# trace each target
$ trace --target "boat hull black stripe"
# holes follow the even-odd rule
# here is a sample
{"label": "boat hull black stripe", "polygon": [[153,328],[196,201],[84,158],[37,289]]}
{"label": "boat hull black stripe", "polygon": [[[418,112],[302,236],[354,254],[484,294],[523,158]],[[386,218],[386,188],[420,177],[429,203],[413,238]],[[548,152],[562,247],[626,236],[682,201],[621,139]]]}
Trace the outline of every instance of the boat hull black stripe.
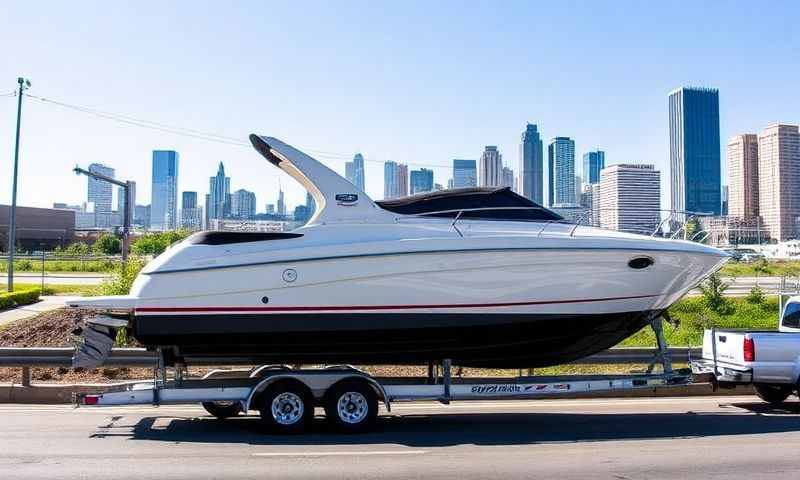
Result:
{"label": "boat hull black stripe", "polygon": [[589,315],[547,314],[380,313],[330,313],[191,315],[157,315],[137,316],[134,320],[134,336],[147,345],[176,346],[191,364],[191,357],[237,356],[250,359],[255,363],[284,363],[423,364],[431,360],[450,358],[458,365],[501,368],[538,367],[566,363],[609,348],[639,330],[660,312],[647,311]]}

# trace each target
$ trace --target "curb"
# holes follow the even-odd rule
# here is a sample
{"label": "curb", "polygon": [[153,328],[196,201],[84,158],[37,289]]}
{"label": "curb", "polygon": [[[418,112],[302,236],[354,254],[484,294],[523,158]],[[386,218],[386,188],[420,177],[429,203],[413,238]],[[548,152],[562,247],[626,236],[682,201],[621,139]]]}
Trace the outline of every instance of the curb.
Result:
{"label": "curb", "polygon": [[[41,404],[72,404],[73,394],[105,393],[123,389],[127,382],[113,384],[40,384],[32,386],[23,386],[19,384],[0,384],[0,403]],[[750,385],[741,385],[731,389],[719,389],[715,392],[710,383],[696,383],[689,385],[635,389],[624,392],[599,392],[591,393],[548,395],[540,398],[645,398],[668,397],[719,396],[742,395],[751,395],[755,392]]]}

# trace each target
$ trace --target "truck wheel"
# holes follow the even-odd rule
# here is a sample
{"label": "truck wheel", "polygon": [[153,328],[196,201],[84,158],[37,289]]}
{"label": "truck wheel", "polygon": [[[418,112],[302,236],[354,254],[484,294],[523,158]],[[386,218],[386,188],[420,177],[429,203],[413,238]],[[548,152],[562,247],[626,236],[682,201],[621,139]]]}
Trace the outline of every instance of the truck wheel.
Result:
{"label": "truck wheel", "polygon": [[230,401],[217,401],[215,402],[203,402],[202,405],[207,412],[213,416],[217,417],[218,419],[222,419],[237,416],[241,411],[241,406],[240,402]]}
{"label": "truck wheel", "polygon": [[377,396],[372,387],[363,381],[347,380],[334,385],[327,393],[324,406],[327,420],[334,429],[343,433],[355,433],[367,431],[375,426],[378,410]]}
{"label": "truck wheel", "polygon": [[787,399],[792,392],[791,388],[787,386],[774,385],[756,384],[754,387],[757,395],[764,401],[773,405],[780,405]]}
{"label": "truck wheel", "polygon": [[297,434],[302,433],[310,428],[314,415],[314,405],[313,396],[303,384],[295,381],[279,381],[267,388],[261,396],[260,403],[260,414],[262,422],[271,432],[281,434]]}

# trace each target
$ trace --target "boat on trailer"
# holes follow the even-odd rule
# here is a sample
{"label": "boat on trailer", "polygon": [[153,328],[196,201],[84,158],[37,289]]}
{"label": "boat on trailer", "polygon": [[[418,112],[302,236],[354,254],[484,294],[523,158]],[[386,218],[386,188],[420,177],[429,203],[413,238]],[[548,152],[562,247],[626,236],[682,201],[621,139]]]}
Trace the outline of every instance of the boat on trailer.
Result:
{"label": "boat on trailer", "polygon": [[567,224],[559,215],[505,188],[457,189],[377,202],[314,158],[275,138],[251,134],[252,145],[265,159],[297,180],[312,195],[317,208],[307,225],[290,232],[198,232],[168,249],[142,269],[128,295],[69,300],[69,307],[104,311],[86,324],[83,346],[76,352],[75,366],[92,367],[103,363],[119,328],[127,328],[136,339],[150,349],[162,351],[167,365],[232,358],[244,363],[321,364],[424,364],[448,359],[458,366],[517,368],[563,364],[608,349],[647,325],[728,259],[723,251],[697,243]]}

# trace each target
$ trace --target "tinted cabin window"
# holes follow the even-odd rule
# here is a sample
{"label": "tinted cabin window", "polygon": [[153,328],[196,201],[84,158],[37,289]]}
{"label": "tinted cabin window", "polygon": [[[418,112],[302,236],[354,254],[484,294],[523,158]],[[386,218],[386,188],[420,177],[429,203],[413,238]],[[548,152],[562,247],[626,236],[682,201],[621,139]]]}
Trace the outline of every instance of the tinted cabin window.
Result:
{"label": "tinted cabin window", "polygon": [[782,325],[786,327],[795,328],[800,328],[800,303],[791,302],[786,305],[782,321]]}

